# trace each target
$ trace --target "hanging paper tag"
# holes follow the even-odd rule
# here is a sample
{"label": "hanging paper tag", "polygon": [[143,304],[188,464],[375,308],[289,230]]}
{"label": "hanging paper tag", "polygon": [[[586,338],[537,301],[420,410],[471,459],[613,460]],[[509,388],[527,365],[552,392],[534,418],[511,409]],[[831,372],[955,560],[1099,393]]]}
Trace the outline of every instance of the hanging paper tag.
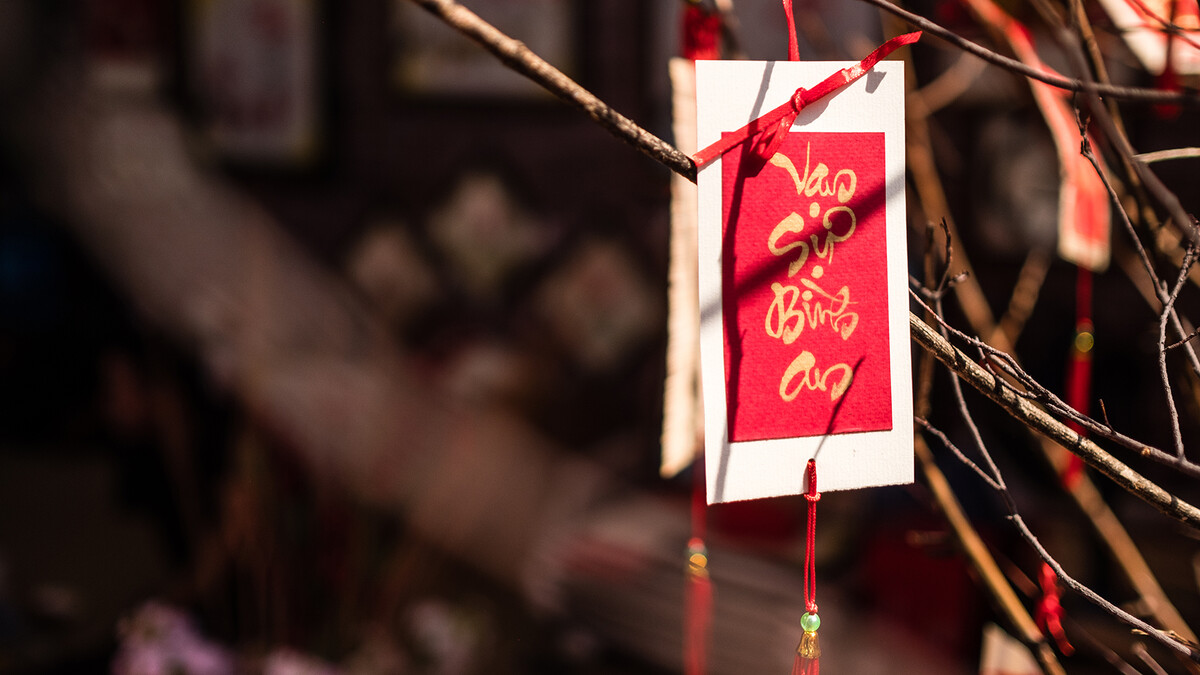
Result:
{"label": "hanging paper tag", "polygon": [[[886,60],[851,84],[806,106],[765,165],[755,174],[754,140],[731,150],[699,172],[699,261],[702,365],[709,503],[803,493],[805,463],[815,456],[821,467],[823,491],[912,482],[913,477],[911,380],[909,351],[904,186],[904,63]],[[793,97],[798,87],[812,87],[848,63],[702,61],[697,63],[698,145],[704,148]]]}
{"label": "hanging paper tag", "polygon": [[[1200,50],[1196,46],[1200,39],[1200,8],[1196,0],[1100,0],[1100,4],[1110,16],[1119,34],[1123,36],[1126,44],[1150,74],[1159,75],[1167,70],[1168,58],[1174,71],[1182,75],[1192,75],[1200,73]],[[1178,32],[1172,39],[1167,28],[1168,23],[1178,27]]]}
{"label": "hanging paper tag", "polygon": [[989,623],[983,628],[983,644],[981,653],[979,675],[1039,675],[1043,672],[1027,646],[1009,635],[997,625]]}
{"label": "hanging paper tag", "polygon": [[[1110,233],[1111,226],[1109,197],[1107,190],[1089,161],[1080,152],[1080,137],[1075,108],[1070,104],[1066,92],[1030,78],[1029,85],[1051,133],[1061,166],[1058,202],[1058,248],[1060,256],[1069,262],[1098,273],[1107,268],[1111,252]],[[968,6],[989,24],[1001,28],[1012,50],[1024,64],[1050,75],[1057,74],[1042,62],[1034,43],[1031,31],[991,0],[967,0]]]}

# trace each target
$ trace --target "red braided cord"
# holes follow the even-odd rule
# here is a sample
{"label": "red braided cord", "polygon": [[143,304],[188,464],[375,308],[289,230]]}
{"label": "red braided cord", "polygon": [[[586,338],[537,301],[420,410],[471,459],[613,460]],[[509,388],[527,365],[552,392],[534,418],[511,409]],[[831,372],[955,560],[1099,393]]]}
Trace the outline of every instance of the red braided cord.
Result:
{"label": "red braided cord", "polygon": [[820,498],[820,494],[817,490],[817,477],[815,459],[810,459],[807,464],[808,490],[805,496],[808,502],[807,511],[808,518],[806,540],[805,581],[805,596],[806,612],[817,613],[818,609],[815,599],[815,554],[816,503]]}

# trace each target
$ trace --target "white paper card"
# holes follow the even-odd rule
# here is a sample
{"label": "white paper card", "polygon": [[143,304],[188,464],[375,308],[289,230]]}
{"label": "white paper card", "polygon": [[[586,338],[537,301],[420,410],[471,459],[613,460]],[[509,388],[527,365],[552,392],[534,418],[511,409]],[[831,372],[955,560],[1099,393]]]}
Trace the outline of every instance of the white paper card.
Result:
{"label": "white paper card", "polygon": [[[746,143],[732,150],[699,172],[699,283],[708,501],[712,503],[803,493],[807,460],[816,457],[820,491],[908,483],[913,481],[912,420],[904,187],[904,63],[884,60],[858,80],[803,109],[775,155],[755,177],[744,170]],[[698,144],[702,149],[790,99],[798,87],[810,87],[853,62],[697,61]]]}

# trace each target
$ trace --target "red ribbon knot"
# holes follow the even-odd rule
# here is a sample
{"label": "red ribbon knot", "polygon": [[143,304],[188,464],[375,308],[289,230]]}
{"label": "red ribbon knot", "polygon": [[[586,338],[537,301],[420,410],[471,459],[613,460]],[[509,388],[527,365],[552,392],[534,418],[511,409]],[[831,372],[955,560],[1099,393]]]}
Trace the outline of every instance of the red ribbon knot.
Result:
{"label": "red ribbon knot", "polygon": [[792,110],[798,115],[805,106],[806,104],[802,96],[808,91],[804,88],[798,88],[791,98]]}

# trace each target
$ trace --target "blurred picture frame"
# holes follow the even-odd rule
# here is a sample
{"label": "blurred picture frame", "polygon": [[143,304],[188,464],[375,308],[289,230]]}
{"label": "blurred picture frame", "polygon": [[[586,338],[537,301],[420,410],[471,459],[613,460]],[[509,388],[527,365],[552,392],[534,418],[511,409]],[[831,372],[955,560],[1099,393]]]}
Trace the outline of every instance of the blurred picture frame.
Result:
{"label": "blurred picture frame", "polygon": [[[395,90],[404,97],[454,99],[505,99],[517,101],[533,101],[552,98],[542,88],[505,66],[494,56],[409,0],[390,0],[391,6],[389,31],[391,58],[388,75]],[[576,75],[578,59],[575,0],[487,0],[470,6],[479,16],[506,34],[522,42],[540,57],[570,76]]]}
{"label": "blurred picture frame", "polygon": [[259,169],[302,170],[314,168],[323,159],[327,145],[324,65],[325,41],[322,31],[322,0],[185,0],[182,15],[184,45],[182,59],[185,94],[198,121],[203,142],[222,164]]}

